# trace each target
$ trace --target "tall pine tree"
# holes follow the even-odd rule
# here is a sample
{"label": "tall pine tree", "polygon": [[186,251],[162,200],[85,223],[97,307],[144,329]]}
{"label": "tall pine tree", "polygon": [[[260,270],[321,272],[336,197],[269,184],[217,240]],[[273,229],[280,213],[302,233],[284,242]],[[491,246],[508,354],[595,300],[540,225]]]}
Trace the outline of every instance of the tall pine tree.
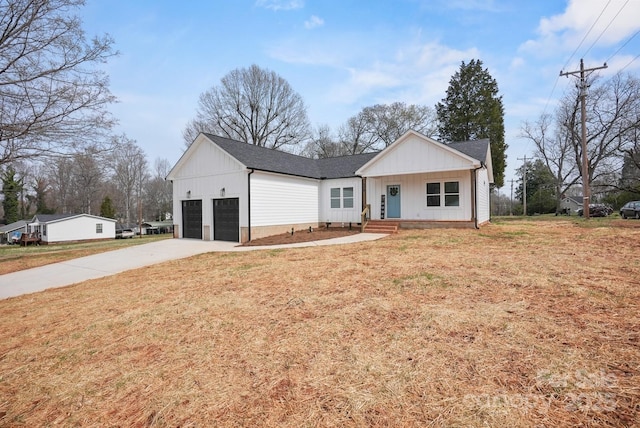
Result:
{"label": "tall pine tree", "polygon": [[2,176],[2,191],[4,198],[2,203],[4,211],[6,224],[9,224],[19,220],[19,194],[22,190],[23,186],[21,180],[17,179],[15,170],[11,167],[9,167],[4,172]]}
{"label": "tall pine tree", "polygon": [[488,138],[490,142],[494,179],[496,187],[502,187],[504,183],[504,174],[506,163],[506,149],[504,125],[504,110],[502,102],[502,96],[498,96],[498,87],[497,83],[483,66],[482,61],[473,59],[469,64],[462,63],[460,69],[452,76],[444,99],[435,106],[439,123],[438,132],[441,139],[448,142],[465,141]]}

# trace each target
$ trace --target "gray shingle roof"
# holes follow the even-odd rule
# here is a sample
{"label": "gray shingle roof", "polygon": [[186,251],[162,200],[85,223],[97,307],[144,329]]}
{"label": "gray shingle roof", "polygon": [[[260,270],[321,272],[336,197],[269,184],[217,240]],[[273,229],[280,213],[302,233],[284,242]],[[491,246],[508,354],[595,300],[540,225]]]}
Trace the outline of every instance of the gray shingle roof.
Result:
{"label": "gray shingle roof", "polygon": [[489,145],[489,139],[479,139],[481,140],[459,142],[455,142],[448,144],[448,146],[458,151],[482,162],[486,161]]}
{"label": "gray shingle roof", "polygon": [[46,223],[63,219],[69,217],[77,216],[79,214],[36,214],[32,220],[36,220],[41,223]]}
{"label": "gray shingle roof", "polygon": [[317,179],[330,178],[342,178],[355,176],[355,171],[375,156],[378,153],[370,153],[358,155],[321,159],[313,159],[238,141],[210,134],[204,134],[221,148],[248,168],[297,176]]}
{"label": "gray shingle roof", "polygon": [[0,233],[6,233],[14,231],[25,227],[27,223],[25,220],[19,220],[19,221],[6,225],[0,226]]}
{"label": "gray shingle roof", "polygon": [[[381,152],[376,152],[347,156],[318,159],[313,159],[238,141],[210,134],[204,134],[221,148],[248,168],[264,171],[317,179],[326,179],[354,177],[357,170]],[[483,140],[451,143],[449,147],[483,162],[486,158],[489,142],[488,138]]]}

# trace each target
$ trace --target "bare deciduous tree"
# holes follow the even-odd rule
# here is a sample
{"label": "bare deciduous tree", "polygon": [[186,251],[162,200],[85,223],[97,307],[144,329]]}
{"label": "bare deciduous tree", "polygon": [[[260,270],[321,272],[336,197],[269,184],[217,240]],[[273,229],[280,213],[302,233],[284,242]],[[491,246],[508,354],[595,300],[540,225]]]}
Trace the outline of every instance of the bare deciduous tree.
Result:
{"label": "bare deciduous tree", "polygon": [[154,162],[154,166],[152,174],[146,186],[146,195],[148,210],[155,220],[161,221],[166,219],[166,215],[172,211],[172,186],[171,181],[165,179],[171,169],[171,165],[167,159],[157,158]]}
{"label": "bare deciduous tree", "polygon": [[96,67],[115,54],[111,47],[113,40],[107,35],[87,41],[79,19],[72,13],[84,4],[84,0],[2,0],[0,4],[0,165],[21,159],[33,158],[45,154],[67,152],[71,149],[75,150],[89,138],[93,147],[101,137],[100,132],[110,128],[114,121],[106,110],[107,105],[115,101],[108,88],[108,77]]}
{"label": "bare deciduous tree", "polygon": [[[614,187],[613,177],[622,170],[624,154],[633,152],[637,139],[637,131],[640,126],[640,80],[630,75],[618,74],[608,79],[593,78],[588,82],[589,90],[586,100],[586,110],[588,173],[590,184],[599,186],[601,191],[606,187]],[[579,89],[575,86],[561,100],[553,119],[549,117],[542,117],[534,124],[524,122],[522,135],[536,144],[537,153],[554,175],[557,182],[558,196],[573,185],[581,181],[582,164],[581,117],[580,109]]]}
{"label": "bare deciduous tree", "polygon": [[88,147],[72,156],[72,186],[71,213],[78,213],[97,214],[99,211],[100,199],[100,191],[102,187],[105,173],[103,165],[98,157],[99,150],[93,147]]}
{"label": "bare deciduous tree", "polygon": [[144,182],[147,177],[147,161],[144,151],[132,140],[123,135],[117,138],[111,164],[111,168],[113,173],[113,180],[116,186],[121,193],[124,203],[123,211],[125,223],[130,224],[132,218],[139,218],[134,212],[134,205],[140,207]]}
{"label": "bare deciduous tree", "polygon": [[310,129],[305,105],[301,97],[291,87],[287,81],[272,71],[262,69],[255,64],[247,68],[233,70],[222,78],[220,85],[201,94],[195,119],[189,122],[183,134],[187,148],[200,132],[209,132],[248,143],[274,149],[282,149],[288,146],[294,146],[308,139]]}
{"label": "bare deciduous tree", "polygon": [[437,119],[435,110],[427,106],[411,105],[401,102],[395,102],[389,105],[375,105],[364,109],[363,112],[370,126],[370,131],[376,136],[379,141],[383,142],[385,147],[390,145],[405,133],[410,130],[414,130],[426,136],[431,137],[435,135],[437,131]]}
{"label": "bare deciduous tree", "polygon": [[411,105],[401,102],[395,102],[389,105],[380,104],[363,108],[361,112],[349,119],[339,130],[339,140],[349,154],[355,154],[380,150],[390,145],[409,130],[414,130],[430,137],[434,136],[437,130],[437,120],[435,110],[427,106]]}

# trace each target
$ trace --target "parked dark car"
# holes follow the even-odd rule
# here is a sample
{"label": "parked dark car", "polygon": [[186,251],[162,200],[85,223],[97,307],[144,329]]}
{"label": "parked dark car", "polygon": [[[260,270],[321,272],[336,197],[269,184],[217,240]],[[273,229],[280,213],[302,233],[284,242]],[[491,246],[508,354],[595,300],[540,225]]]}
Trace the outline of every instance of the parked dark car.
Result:
{"label": "parked dark car", "polygon": [[627,218],[631,218],[640,219],[640,201],[630,201],[625,204],[620,210],[620,214],[622,218],[626,219]]}
{"label": "parked dark car", "polygon": [[[590,217],[605,217],[613,213],[613,209],[609,205],[605,204],[589,204],[589,213]],[[579,216],[583,216],[583,208],[579,208],[577,212]]]}

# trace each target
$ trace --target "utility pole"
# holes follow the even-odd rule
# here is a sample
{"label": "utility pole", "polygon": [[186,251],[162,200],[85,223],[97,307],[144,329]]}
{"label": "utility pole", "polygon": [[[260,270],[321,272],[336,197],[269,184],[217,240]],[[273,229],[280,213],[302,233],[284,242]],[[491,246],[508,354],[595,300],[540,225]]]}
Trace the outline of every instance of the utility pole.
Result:
{"label": "utility pole", "polygon": [[511,188],[510,203],[509,208],[510,216],[513,216],[513,188],[514,180],[512,179],[510,180]]}
{"label": "utility pole", "polygon": [[607,68],[607,64],[605,62],[602,66],[585,69],[583,59],[580,59],[580,70],[576,71],[566,72],[561,71],[559,76],[567,76],[571,75],[580,77],[580,83],[581,113],[581,124],[582,128],[581,132],[582,162],[583,199],[583,214],[585,219],[589,219],[590,217],[589,207],[590,199],[589,167],[588,160],[586,131],[586,93],[587,87],[585,73],[586,72],[590,73],[597,70]]}
{"label": "utility pole", "polygon": [[526,216],[527,214],[527,191],[526,187],[527,181],[527,157],[525,156],[522,158],[517,158],[517,160],[523,160],[523,215]]}

